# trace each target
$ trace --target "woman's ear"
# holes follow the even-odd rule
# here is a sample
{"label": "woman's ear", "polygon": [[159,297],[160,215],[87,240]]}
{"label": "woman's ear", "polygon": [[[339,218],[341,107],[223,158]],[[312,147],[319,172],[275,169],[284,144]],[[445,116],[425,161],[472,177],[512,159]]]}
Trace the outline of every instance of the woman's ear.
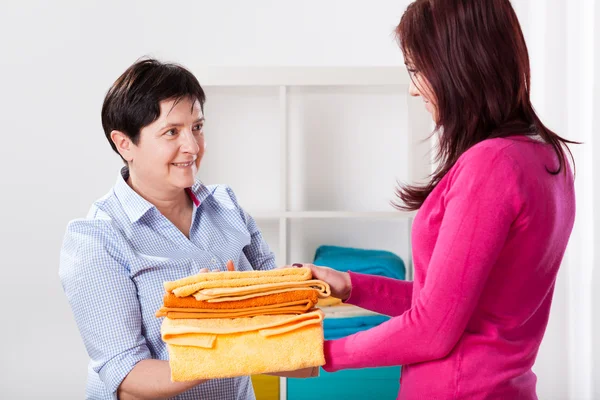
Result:
{"label": "woman's ear", "polygon": [[110,135],[112,142],[114,143],[117,150],[123,159],[129,163],[133,160],[133,154],[132,150],[133,144],[130,138],[126,134],[122,132],[117,130],[113,130]]}

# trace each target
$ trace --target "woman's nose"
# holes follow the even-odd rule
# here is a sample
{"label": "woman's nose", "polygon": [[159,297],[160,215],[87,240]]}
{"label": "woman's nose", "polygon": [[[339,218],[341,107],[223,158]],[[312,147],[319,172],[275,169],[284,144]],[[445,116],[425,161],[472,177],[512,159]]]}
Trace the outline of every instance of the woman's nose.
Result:
{"label": "woman's nose", "polygon": [[195,137],[191,131],[186,131],[185,133],[181,135],[183,142],[181,146],[182,150],[189,153],[193,154],[197,154],[199,152],[200,148],[198,143]]}
{"label": "woman's nose", "polygon": [[420,93],[415,84],[411,78],[409,85],[409,95],[415,97],[420,96]]}

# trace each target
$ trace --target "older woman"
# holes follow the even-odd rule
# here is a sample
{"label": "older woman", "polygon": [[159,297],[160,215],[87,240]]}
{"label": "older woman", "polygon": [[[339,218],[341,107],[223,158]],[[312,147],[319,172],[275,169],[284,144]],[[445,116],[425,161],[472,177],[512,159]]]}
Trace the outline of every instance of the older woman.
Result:
{"label": "older woman", "polygon": [[160,322],[154,315],[162,303],[163,283],[197,273],[202,269],[225,270],[228,260],[233,260],[238,270],[270,269],[275,267],[274,257],[254,221],[240,206],[232,190],[226,186],[205,186],[195,178],[205,150],[203,105],[206,97],[197,79],[188,71],[180,66],[149,59],[136,62],[120,76],[106,95],[102,110],[102,124],[109,143],[125,162],[112,189],[93,204],[86,218],[72,221],[68,225],[61,254],[60,277],[90,358],[86,398],[100,399],[127,398],[230,399],[255,399],[249,377],[178,383],[171,382],[167,350],[160,336]]}

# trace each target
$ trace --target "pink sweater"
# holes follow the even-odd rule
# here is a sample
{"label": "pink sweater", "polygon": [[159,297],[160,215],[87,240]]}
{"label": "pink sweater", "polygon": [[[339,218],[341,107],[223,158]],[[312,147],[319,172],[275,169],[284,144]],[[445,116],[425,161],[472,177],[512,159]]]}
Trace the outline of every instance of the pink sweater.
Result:
{"label": "pink sweater", "polygon": [[551,175],[545,168],[555,169],[558,163],[555,152],[550,146],[525,137],[486,140],[465,152],[426,200],[415,218],[412,234],[414,269],[414,283],[381,277],[351,273],[352,289],[349,303],[392,316],[390,320],[372,329],[325,343],[326,371],[354,368],[403,365],[399,399],[413,400],[482,399],[536,400],[536,376],[531,370],[547,325],[556,277],[574,223],[575,203],[572,173],[568,165],[567,174]]}

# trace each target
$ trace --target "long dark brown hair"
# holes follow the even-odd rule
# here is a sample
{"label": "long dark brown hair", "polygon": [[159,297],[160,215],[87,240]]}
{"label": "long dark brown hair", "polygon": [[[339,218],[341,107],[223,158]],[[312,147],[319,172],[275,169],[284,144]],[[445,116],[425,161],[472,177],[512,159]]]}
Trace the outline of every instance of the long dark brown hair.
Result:
{"label": "long dark brown hair", "polygon": [[440,133],[436,157],[439,163],[429,182],[423,185],[402,185],[396,190],[400,202],[393,205],[402,210],[418,210],[427,197],[463,153],[476,144],[486,139],[516,135],[539,135],[546,143],[553,145],[560,163],[556,170],[547,169],[549,173],[556,174],[565,169],[565,149],[570,153],[566,143],[577,143],[562,138],[543,124],[532,107],[530,99],[530,68],[528,52],[520,25],[509,0],[417,0],[409,5],[395,31],[398,40],[408,66],[428,80],[437,108],[436,131]]}

